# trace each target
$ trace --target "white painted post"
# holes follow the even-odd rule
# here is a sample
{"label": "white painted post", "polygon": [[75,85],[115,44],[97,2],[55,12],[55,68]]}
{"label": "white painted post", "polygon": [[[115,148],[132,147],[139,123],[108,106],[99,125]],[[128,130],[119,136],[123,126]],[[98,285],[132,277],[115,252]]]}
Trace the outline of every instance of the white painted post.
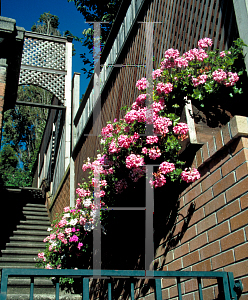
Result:
{"label": "white painted post", "polygon": [[[72,121],[71,119],[72,124],[71,129],[72,127],[71,140],[71,152],[73,149],[75,144],[76,138],[76,128],[74,125],[74,119],[79,107],[80,95],[80,73],[75,72],[73,76],[72,83],[72,99],[71,103],[72,113]],[[75,175],[74,162],[75,164],[73,157],[71,157],[70,160],[70,207],[74,207],[75,205]]]}
{"label": "white painted post", "polygon": [[76,128],[74,125],[74,119],[78,110],[79,106],[80,98],[80,73],[74,72],[73,78],[72,81],[72,106],[71,104],[72,110],[72,146],[71,151],[74,148],[76,140]]}
{"label": "white painted post", "polygon": [[65,166],[64,173],[70,163],[71,145],[71,104],[72,84],[71,80],[72,76],[72,44],[71,39],[68,38],[68,39],[66,43],[66,62],[65,60],[66,69],[67,73],[65,77],[65,101],[64,105],[66,106],[65,127]]}
{"label": "white painted post", "polygon": [[195,128],[195,124],[193,116],[193,110],[191,100],[186,98],[185,96],[186,100],[185,109],[186,120],[189,127],[189,135],[190,143],[193,144],[197,144],[197,137]]}

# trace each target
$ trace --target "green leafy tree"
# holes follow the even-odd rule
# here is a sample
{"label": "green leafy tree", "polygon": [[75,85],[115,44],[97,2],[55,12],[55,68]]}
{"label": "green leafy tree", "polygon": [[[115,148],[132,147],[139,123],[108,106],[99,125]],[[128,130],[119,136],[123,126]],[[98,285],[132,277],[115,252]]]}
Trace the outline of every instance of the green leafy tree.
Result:
{"label": "green leafy tree", "polygon": [[58,16],[54,15],[53,16],[50,12],[46,12],[42,14],[41,14],[39,19],[37,23],[32,26],[31,29],[32,32],[36,32],[44,34],[57,36],[61,36],[61,34],[59,30],[58,29],[59,23],[60,25]]}
{"label": "green leafy tree", "polygon": [[12,147],[12,146],[8,144],[3,146],[0,152],[0,175],[1,173],[0,181],[0,185],[13,185],[15,180],[16,179],[12,177],[17,167],[19,161],[15,151]]}
{"label": "green leafy tree", "polygon": [[[3,154],[1,164],[2,167],[0,172],[2,179],[2,183],[7,186],[11,185],[20,186],[30,186],[32,183],[32,172],[33,164],[35,163],[37,155],[42,138],[48,114],[48,110],[46,109],[28,106],[17,106],[13,109],[9,110],[4,113],[3,128],[2,147],[0,154],[5,153],[6,149],[14,155],[17,159],[18,164],[13,164],[10,166],[7,159],[5,163],[6,154]],[[52,94],[41,88],[33,86],[20,86],[18,90],[18,100],[28,102],[51,104]]]}
{"label": "green leafy tree", "polygon": [[[32,169],[35,162],[42,138],[48,115],[48,109],[29,106],[17,106],[13,109],[9,110],[4,113],[2,142],[1,143],[2,147],[0,151],[1,166],[0,171],[0,184],[7,186],[31,186],[33,176]],[[20,86],[18,89],[17,101],[41,103],[46,104],[51,104],[52,97],[51,93],[37,86]],[[42,13],[37,23],[32,26],[31,31],[56,36],[62,36],[58,28],[59,24],[59,18],[49,12]]]}
{"label": "green leafy tree", "polygon": [[[68,0],[68,2],[74,2],[77,9],[84,17],[87,22],[108,22],[101,25],[101,50],[104,46],[106,41],[112,25],[114,21],[118,11],[121,1],[122,0],[104,0],[100,1],[92,0]],[[83,38],[78,38],[68,31],[67,30],[66,35],[72,36],[76,41],[80,41],[84,47],[88,48],[89,53],[93,55],[93,35],[94,37],[93,23],[91,23],[90,28],[83,30]],[[94,64],[93,60],[90,61],[85,53],[83,53],[80,55],[85,66],[81,69],[86,75],[87,73],[87,78],[91,77],[94,69]]]}

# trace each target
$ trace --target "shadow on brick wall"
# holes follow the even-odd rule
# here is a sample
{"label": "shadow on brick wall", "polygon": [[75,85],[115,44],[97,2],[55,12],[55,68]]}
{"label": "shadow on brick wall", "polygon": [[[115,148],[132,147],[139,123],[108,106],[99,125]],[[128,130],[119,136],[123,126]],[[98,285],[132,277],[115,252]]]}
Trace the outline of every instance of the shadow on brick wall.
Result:
{"label": "shadow on brick wall", "polygon": [[[107,235],[102,235],[101,245],[102,245],[101,253],[102,257],[102,269],[127,270],[145,270],[145,211],[140,210],[118,211],[113,210],[108,213],[108,223],[106,226]],[[195,209],[194,204],[190,205],[185,217],[178,213],[179,209],[179,194],[187,186],[183,184],[169,183],[163,187],[154,190],[154,216],[153,220],[154,238],[154,256],[155,258],[157,248],[162,247],[163,255],[160,254],[160,260],[154,260],[154,270],[159,270],[163,264],[169,251],[177,245],[183,237],[188,227],[190,221]],[[145,206],[145,181],[139,183],[135,189],[131,188],[118,198],[118,206],[123,207],[138,207]],[[122,300],[130,297],[130,279],[115,279],[114,287],[112,290],[113,299],[117,299],[121,296]],[[91,285],[91,290],[95,294],[90,297],[95,299],[97,293],[103,300],[107,290],[107,280],[98,281],[94,279]],[[144,296],[155,283],[151,279],[148,283],[141,279],[138,284],[140,288],[139,293],[139,297]],[[175,236],[176,225],[178,218],[182,219],[183,224],[180,231]]]}

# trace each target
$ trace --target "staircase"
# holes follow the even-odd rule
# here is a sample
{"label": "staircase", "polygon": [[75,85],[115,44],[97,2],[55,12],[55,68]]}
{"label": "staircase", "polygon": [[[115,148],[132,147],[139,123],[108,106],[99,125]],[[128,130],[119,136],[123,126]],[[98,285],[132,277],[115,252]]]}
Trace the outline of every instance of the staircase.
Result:
{"label": "staircase", "polygon": [[[51,224],[49,220],[47,210],[44,204],[39,203],[35,203],[35,201],[29,198],[22,199],[22,193],[15,192],[13,198],[23,202],[21,215],[19,212],[19,220],[15,220],[16,225],[9,237],[5,247],[1,250],[0,265],[0,270],[3,268],[35,268],[36,263],[35,259],[38,253],[43,251],[45,247],[43,240],[48,234],[47,229]],[[30,283],[30,278],[15,278],[13,277],[8,279],[8,300],[24,300],[29,299]],[[39,300],[46,300],[55,299],[55,288],[51,280],[47,278],[35,278],[34,283],[34,299]],[[77,295],[72,295],[61,292],[61,296],[60,299],[83,299]],[[10,196],[14,193],[9,193],[8,196]]]}
{"label": "staircase", "polygon": [[9,238],[10,242],[6,244],[6,249],[2,250],[2,256],[0,259],[0,268],[35,268],[36,263],[34,260],[40,250],[44,250],[44,246],[43,239],[48,235],[47,228],[51,225],[48,216],[47,211],[44,205],[40,204],[35,204],[27,203],[23,208],[23,215],[26,220],[20,220],[20,224],[16,226],[16,231],[13,232],[13,236]]}

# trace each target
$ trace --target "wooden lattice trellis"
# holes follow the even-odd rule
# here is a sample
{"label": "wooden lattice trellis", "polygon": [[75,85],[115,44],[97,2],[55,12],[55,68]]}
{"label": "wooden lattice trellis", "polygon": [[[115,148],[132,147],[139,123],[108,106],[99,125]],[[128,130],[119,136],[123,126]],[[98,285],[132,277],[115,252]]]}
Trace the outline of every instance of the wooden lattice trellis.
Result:
{"label": "wooden lattice trellis", "polygon": [[26,85],[30,84],[39,86],[51,92],[63,103],[65,98],[65,78],[67,73],[66,66],[66,45],[67,39],[60,37],[53,37],[45,35],[30,33],[32,32],[26,32],[24,42],[22,60],[19,81],[19,85]]}

